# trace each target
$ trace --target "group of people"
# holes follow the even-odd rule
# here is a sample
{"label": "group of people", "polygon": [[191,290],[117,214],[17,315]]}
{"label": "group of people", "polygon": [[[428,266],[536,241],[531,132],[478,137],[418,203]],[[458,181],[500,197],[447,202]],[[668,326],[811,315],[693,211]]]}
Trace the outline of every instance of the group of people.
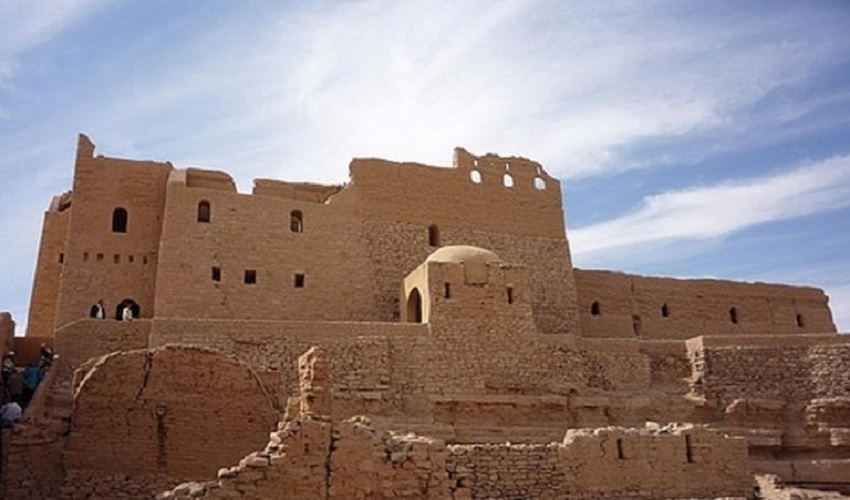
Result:
{"label": "group of people", "polygon": [[0,426],[5,427],[10,427],[21,418],[23,411],[28,405],[43,377],[45,371],[52,365],[54,356],[52,350],[42,342],[40,349],[40,360],[39,364],[31,363],[22,369],[16,366],[15,359],[15,354],[12,350],[2,357],[2,390],[0,412]]}
{"label": "group of people", "polygon": [[[106,319],[106,311],[102,299],[100,299],[90,308],[90,317],[97,319]],[[134,318],[133,308],[129,305],[125,305],[121,310],[120,319],[122,321],[132,321]]]}

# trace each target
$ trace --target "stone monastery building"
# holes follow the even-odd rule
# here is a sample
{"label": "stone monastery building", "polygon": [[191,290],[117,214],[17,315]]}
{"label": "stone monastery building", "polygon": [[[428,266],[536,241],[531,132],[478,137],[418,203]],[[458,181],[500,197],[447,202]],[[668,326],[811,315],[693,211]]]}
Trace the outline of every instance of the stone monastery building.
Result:
{"label": "stone monastery building", "polygon": [[[780,483],[850,489],[850,338],[838,335],[823,290],[775,284],[653,278],[572,267],[559,182],[532,160],[455,150],[452,168],[370,159],[353,159],[348,184],[332,186],[257,179],[251,195],[237,193],[232,177],[217,171],[175,168],[169,163],[97,157],[92,141],[79,136],[72,190],[54,198],[45,216],[25,338],[12,338],[13,319],[0,314],[0,351],[14,350],[18,365],[36,360],[40,343],[50,344],[58,355],[18,425],[3,432],[0,497],[12,499],[213,498],[752,498],[757,480],[763,495]],[[93,317],[100,300],[107,318]],[[120,322],[127,308],[134,320]]]}

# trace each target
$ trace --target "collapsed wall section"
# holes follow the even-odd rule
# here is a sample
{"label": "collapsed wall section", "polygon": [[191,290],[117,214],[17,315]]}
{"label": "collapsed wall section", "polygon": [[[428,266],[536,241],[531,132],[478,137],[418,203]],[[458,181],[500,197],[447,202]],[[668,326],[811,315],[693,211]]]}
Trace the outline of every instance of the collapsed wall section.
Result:
{"label": "collapsed wall section", "polygon": [[212,475],[222,466],[232,463],[264,443],[279,414],[256,375],[244,365],[215,351],[186,346],[168,346],[153,350],[141,350],[107,355],[96,363],[86,374],[75,395],[71,429],[64,452],[65,476],[62,498],[76,498],[80,493],[89,498],[104,498],[151,496],[157,491],[180,482]]}

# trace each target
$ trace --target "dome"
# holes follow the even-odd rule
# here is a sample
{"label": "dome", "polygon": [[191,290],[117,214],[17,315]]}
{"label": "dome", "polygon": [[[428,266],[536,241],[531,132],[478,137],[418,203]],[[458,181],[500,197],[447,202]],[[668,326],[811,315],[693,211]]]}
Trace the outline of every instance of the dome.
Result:
{"label": "dome", "polygon": [[462,245],[456,246],[448,246],[438,249],[427,257],[426,262],[446,262],[463,264],[464,263],[479,263],[498,262],[501,260],[495,252],[478,247]]}

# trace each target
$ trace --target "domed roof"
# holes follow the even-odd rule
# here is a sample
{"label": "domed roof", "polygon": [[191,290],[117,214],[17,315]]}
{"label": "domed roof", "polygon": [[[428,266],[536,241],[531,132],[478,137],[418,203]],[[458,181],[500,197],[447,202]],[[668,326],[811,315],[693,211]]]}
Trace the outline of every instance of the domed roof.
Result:
{"label": "domed roof", "polygon": [[447,246],[438,249],[427,257],[426,262],[474,263],[498,262],[501,260],[494,252],[478,247],[463,245]]}

